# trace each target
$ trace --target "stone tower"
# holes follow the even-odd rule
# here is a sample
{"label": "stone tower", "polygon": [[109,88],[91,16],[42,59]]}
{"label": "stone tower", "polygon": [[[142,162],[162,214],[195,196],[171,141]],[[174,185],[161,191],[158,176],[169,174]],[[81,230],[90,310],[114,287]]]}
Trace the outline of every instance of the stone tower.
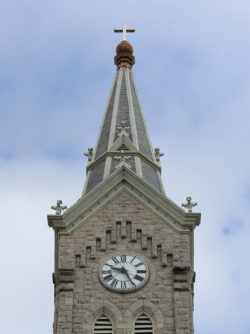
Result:
{"label": "stone tower", "polygon": [[135,84],[132,68],[134,62],[133,47],[124,39],[116,48],[115,62],[117,69],[99,133],[95,149],[89,149],[86,180],[82,196],[77,202],[62,214],[61,202],[58,200],[56,215],[48,215],[48,223],[55,231],[55,271],[53,275],[55,294],[54,334],[179,334],[193,334],[193,287],[195,276],[193,265],[194,242],[193,241],[194,229],[200,222],[200,213],[192,213],[191,197],[186,205],[190,209],[186,212],[166,197],[162,183],[159,148],[153,151]]}

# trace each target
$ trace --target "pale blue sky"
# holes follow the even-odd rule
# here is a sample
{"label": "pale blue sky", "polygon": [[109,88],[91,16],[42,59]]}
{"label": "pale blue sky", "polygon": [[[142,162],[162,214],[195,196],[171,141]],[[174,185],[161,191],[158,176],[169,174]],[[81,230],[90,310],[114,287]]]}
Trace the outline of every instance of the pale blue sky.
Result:
{"label": "pale blue sky", "polygon": [[195,269],[197,273],[195,288],[195,329],[198,334],[250,334],[250,295],[248,287],[250,279],[249,247],[250,227],[250,158],[249,153],[250,129],[250,4],[248,0],[172,1],[130,1],[36,0],[0,0],[0,169],[2,216],[2,231],[0,239],[2,270],[2,295],[0,299],[1,329],[6,334],[37,334],[52,333],[53,309],[53,287],[51,277],[53,269],[53,231],[47,227],[46,214],[51,213],[50,206],[60,198],[69,206],[81,196],[84,183],[86,160],[83,154],[89,146],[94,146],[115,71],[113,60],[116,46],[122,37],[113,33],[113,27],[120,27],[123,23],[136,28],[136,33],[127,36],[133,46],[136,63],[133,69],[137,86],[153,144],[166,154],[162,159],[162,174],[167,196],[180,205],[188,194],[200,204],[194,210],[202,213],[202,221],[195,234]]}

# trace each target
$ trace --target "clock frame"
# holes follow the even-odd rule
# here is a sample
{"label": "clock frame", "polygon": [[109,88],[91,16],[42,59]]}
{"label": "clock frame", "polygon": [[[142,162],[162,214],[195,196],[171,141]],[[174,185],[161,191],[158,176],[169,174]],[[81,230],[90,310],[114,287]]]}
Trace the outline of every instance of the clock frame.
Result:
{"label": "clock frame", "polygon": [[99,271],[99,278],[104,287],[112,291],[120,293],[127,293],[136,291],[144,286],[148,280],[149,276],[149,270],[148,266],[146,262],[142,257],[132,253],[115,253],[104,260],[101,265]]}

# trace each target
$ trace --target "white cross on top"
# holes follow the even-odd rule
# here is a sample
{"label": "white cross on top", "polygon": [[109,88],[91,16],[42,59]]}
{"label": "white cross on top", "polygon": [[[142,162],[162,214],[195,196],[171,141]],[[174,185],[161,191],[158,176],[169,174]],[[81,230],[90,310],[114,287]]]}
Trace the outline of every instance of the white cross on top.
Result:
{"label": "white cross on top", "polygon": [[123,28],[114,29],[114,32],[117,33],[123,33],[123,40],[126,41],[126,33],[129,32],[135,32],[135,29],[133,28],[127,28],[126,23],[125,25],[124,23]]}

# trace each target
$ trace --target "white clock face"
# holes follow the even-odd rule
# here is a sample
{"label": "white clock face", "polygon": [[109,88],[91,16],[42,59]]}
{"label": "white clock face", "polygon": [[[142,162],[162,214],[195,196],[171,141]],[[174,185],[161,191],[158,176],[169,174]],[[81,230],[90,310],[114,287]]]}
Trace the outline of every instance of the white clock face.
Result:
{"label": "white clock face", "polygon": [[104,286],[114,291],[120,292],[124,293],[134,291],[140,288],[146,283],[149,276],[149,270],[147,264],[139,256],[132,254],[123,253],[119,253],[107,258],[100,268],[99,272],[99,276],[101,281]]}

